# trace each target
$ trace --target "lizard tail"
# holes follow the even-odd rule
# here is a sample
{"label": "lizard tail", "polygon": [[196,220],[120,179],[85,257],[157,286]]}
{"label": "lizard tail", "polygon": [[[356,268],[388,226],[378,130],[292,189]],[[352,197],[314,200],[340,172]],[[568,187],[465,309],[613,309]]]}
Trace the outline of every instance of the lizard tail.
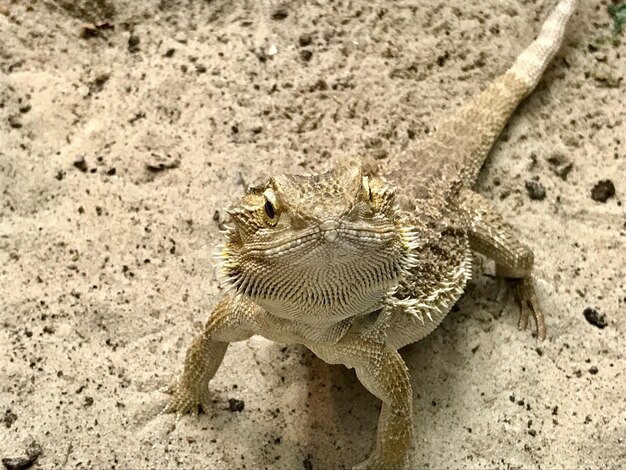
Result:
{"label": "lizard tail", "polygon": [[566,26],[577,5],[577,0],[562,0],[554,9],[544,23],[536,39],[518,56],[513,65],[507,72],[513,75],[518,79],[526,84],[528,94],[536,86],[547,67],[561,46],[565,33]]}
{"label": "lizard tail", "polygon": [[[520,101],[534,89],[551,60],[559,49],[563,40],[567,23],[576,8],[577,0],[561,0],[547,18],[537,37],[517,58],[509,70],[493,80],[485,90],[473,97],[455,113],[443,122],[431,136],[422,142],[418,151],[426,167],[445,169],[440,174],[452,176],[454,185],[459,183],[463,186],[473,185],[492,145]],[[445,161],[433,161],[437,157],[445,156]]]}

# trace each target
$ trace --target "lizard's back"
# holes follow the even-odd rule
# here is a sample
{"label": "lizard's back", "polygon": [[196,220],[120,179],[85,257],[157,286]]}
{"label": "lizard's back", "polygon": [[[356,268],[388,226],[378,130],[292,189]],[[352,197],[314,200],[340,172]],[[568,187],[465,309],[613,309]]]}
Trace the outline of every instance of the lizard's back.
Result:
{"label": "lizard's back", "polygon": [[388,334],[390,344],[399,347],[422,338],[435,329],[460,296],[471,273],[472,255],[467,231],[484,210],[482,206],[469,213],[460,206],[471,190],[490,148],[519,102],[535,87],[548,64],[561,44],[567,22],[575,8],[575,1],[563,1],[558,5],[544,24],[536,40],[520,54],[509,70],[492,81],[484,91],[476,95],[444,122],[425,140],[415,145],[413,151],[404,153],[386,163],[380,174],[398,188],[397,200],[400,208],[416,229],[419,246],[415,253],[419,260],[402,283],[396,294],[398,306],[397,313],[392,316],[392,325]]}

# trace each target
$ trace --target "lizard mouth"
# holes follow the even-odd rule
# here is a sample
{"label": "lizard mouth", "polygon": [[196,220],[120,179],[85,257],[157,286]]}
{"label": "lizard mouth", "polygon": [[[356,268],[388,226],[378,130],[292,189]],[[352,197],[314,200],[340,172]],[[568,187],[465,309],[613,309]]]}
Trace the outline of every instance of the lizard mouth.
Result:
{"label": "lizard mouth", "polygon": [[219,255],[222,261],[221,277],[226,286],[239,294],[246,296],[273,314],[281,317],[318,325],[335,323],[351,316],[366,313],[380,307],[383,297],[399,283],[413,263],[412,251],[415,247],[415,236],[412,230],[399,220],[395,223],[373,229],[357,224],[337,226],[330,225],[313,228],[295,237],[236,248],[225,244]]}

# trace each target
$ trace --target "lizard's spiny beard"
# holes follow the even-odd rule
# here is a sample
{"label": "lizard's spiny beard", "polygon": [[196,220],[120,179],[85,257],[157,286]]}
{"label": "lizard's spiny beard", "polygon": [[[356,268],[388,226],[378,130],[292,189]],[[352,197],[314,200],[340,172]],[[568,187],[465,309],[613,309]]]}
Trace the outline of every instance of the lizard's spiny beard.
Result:
{"label": "lizard's spiny beard", "polygon": [[221,274],[227,285],[239,293],[247,296],[274,315],[318,326],[330,325],[349,317],[370,312],[379,308],[385,295],[396,287],[413,263],[411,252],[415,246],[414,233],[399,220],[387,227],[372,231],[343,229],[337,230],[336,238],[329,241],[323,232],[316,231],[278,243],[274,239],[271,243],[247,244],[242,247],[226,244],[219,255],[222,259]]}

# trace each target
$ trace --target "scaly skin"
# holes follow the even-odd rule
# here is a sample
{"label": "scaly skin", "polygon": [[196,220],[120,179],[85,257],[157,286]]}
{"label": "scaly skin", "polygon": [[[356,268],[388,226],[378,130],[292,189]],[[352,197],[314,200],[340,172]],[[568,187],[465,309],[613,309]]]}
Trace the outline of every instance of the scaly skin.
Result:
{"label": "scaly skin", "polygon": [[538,338],[545,338],[546,328],[534,289],[532,251],[521,243],[490,202],[471,189],[490,147],[520,100],[533,89],[562,42],[566,25],[576,6],[576,0],[561,0],[544,24],[537,39],[518,57],[513,66],[438,127],[437,131],[411,151],[377,169],[366,172],[359,163],[347,164],[320,175],[281,175],[250,191],[230,213],[234,226],[227,231],[220,257],[222,282],[230,289],[211,314],[205,328],[188,349],[182,376],[169,390],[172,396],[164,411],[185,414],[209,405],[208,387],[230,343],[258,334],[280,343],[302,343],[327,362],[354,368],[361,383],[382,402],[375,448],[367,460],[355,467],[361,469],[393,469],[405,466],[413,438],[412,390],[407,369],[397,349],[422,338],[435,329],[462,293],[471,271],[473,250],[496,260],[497,273],[512,280],[521,311],[519,326],[525,328],[531,315],[535,320]]}

